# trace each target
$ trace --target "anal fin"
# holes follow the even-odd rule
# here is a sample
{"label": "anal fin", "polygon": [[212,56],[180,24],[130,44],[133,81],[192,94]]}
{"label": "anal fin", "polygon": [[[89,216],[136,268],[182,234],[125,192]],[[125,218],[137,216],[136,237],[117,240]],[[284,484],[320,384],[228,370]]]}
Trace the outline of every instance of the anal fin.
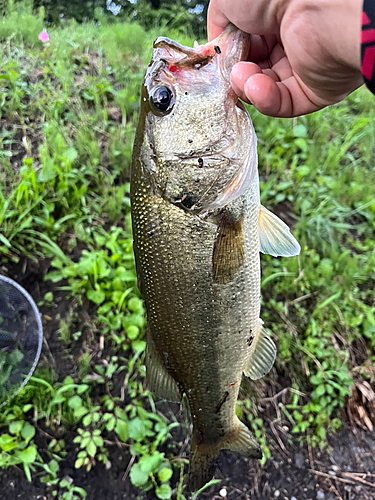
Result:
{"label": "anal fin", "polygon": [[237,221],[229,211],[225,210],[221,214],[214,244],[212,259],[212,269],[213,279],[215,283],[223,284],[230,283],[234,279],[244,263],[244,243],[242,221],[243,223],[243,215]]}
{"label": "anal fin", "polygon": [[299,255],[300,251],[300,246],[297,241],[290,232],[288,226],[274,214],[262,206],[260,207],[258,224],[259,230],[260,252],[274,256],[282,256],[286,257]]}
{"label": "anal fin", "polygon": [[177,384],[171,375],[167,371],[155,347],[150,331],[148,330],[147,334],[146,355],[146,378],[149,389],[154,395],[172,402],[180,402],[179,390]]}
{"label": "anal fin", "polygon": [[251,349],[248,364],[244,371],[244,375],[254,380],[258,380],[267,374],[271,369],[275,361],[277,350],[274,343],[265,329],[263,327],[260,319],[258,329],[255,335],[249,339],[251,343]]}

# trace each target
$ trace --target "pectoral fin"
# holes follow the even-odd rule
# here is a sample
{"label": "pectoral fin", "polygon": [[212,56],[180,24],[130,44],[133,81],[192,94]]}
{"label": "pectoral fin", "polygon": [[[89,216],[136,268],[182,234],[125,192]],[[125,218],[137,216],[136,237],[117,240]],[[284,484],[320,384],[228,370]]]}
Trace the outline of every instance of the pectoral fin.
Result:
{"label": "pectoral fin", "polygon": [[265,329],[263,328],[261,320],[259,320],[259,325],[258,330],[254,336],[249,336],[248,343],[251,347],[250,356],[247,367],[244,371],[245,376],[250,377],[253,381],[261,378],[269,372],[273,366],[277,351],[276,346]]}
{"label": "pectoral fin", "polygon": [[148,330],[147,334],[146,357],[146,377],[148,386],[150,390],[154,395],[172,402],[180,402],[180,399],[178,387],[173,377],[169,374],[164,366],[160,357],[156,349],[150,332]]}
{"label": "pectoral fin", "polygon": [[277,257],[278,256],[282,256],[286,257],[298,255],[300,252],[300,246],[297,241],[290,232],[289,228],[284,222],[271,212],[261,205],[259,216],[258,224],[259,228],[260,252],[267,254]]}
{"label": "pectoral fin", "polygon": [[224,210],[220,218],[213,250],[212,263],[212,267],[213,279],[215,283],[224,284],[231,282],[235,277],[242,266],[244,262],[244,246],[243,229],[242,227],[243,215],[237,220],[228,212]]}

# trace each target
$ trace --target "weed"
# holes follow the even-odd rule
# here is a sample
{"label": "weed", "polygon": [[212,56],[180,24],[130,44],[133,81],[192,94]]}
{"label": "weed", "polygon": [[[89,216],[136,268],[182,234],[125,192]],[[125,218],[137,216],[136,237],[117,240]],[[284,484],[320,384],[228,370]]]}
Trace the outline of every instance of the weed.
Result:
{"label": "weed", "polygon": [[24,469],[27,479],[31,482],[31,471],[35,471],[34,461],[40,460],[35,444],[32,441],[36,432],[34,427],[28,422],[21,420],[16,420],[16,415],[10,413],[7,417],[9,434],[5,433],[1,434],[0,439],[0,467],[6,468],[15,465],[22,465]]}
{"label": "weed", "polygon": [[86,498],[87,494],[84,489],[73,485],[72,482],[67,479],[59,479],[58,475],[59,469],[59,464],[57,460],[52,460],[47,464],[43,464],[43,468],[45,473],[41,478],[41,482],[44,483],[52,489],[52,495],[56,497],[60,490],[59,498],[66,500],[78,500]]}

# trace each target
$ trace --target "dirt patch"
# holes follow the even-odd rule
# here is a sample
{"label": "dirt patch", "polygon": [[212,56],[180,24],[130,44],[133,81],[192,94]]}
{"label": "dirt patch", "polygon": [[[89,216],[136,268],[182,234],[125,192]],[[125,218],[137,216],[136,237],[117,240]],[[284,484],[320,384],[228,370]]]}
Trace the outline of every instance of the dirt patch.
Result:
{"label": "dirt patch", "polygon": [[[223,480],[221,484],[213,487],[201,497],[210,498],[222,498],[219,493],[223,488],[227,490],[227,498],[231,500],[267,500],[275,498],[286,500],[375,500],[375,434],[368,433],[361,431],[355,434],[348,428],[339,434],[330,438],[330,450],[322,452],[300,448],[296,446],[289,446],[286,453],[279,451],[273,451],[271,458],[263,468],[256,464],[240,459],[236,460],[232,454],[226,453],[221,457],[217,477]],[[274,440],[270,437],[271,443],[277,446]]]}
{"label": "dirt patch", "polygon": [[[60,472],[59,477],[73,482],[75,486],[83,487],[87,493],[87,500],[110,500],[135,499],[138,491],[131,485],[128,475],[123,481],[131,456],[122,448],[110,447],[110,468],[108,469],[102,464],[97,464],[89,473],[82,469],[75,469],[74,464],[76,457],[76,446],[72,442],[74,435],[68,433],[63,437],[68,444],[66,449],[67,455],[64,461],[60,463]],[[6,470],[0,470],[0,500],[52,500],[57,497],[52,495],[53,490],[40,482],[37,473],[33,473],[33,483],[28,482],[23,471],[17,467],[13,467]],[[46,455],[48,442],[40,429],[35,440],[38,446],[38,450],[41,455]],[[58,491],[57,499],[61,497],[62,491]]]}

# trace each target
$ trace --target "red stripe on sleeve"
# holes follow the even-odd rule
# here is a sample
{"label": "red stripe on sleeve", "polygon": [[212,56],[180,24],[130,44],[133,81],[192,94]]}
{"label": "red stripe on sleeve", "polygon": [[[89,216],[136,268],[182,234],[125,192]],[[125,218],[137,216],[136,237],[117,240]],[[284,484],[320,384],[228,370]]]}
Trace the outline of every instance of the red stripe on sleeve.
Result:
{"label": "red stripe on sleeve", "polygon": [[370,20],[365,12],[362,12],[361,22],[362,26],[366,26],[366,25],[370,24]]}
{"label": "red stripe on sleeve", "polygon": [[361,34],[361,42],[362,44],[367,43],[375,42],[375,29],[369,29],[365,31],[362,31]]}
{"label": "red stripe on sleeve", "polygon": [[371,47],[369,47],[365,50],[362,62],[362,74],[367,80],[371,81],[373,76],[375,64],[375,46]]}

